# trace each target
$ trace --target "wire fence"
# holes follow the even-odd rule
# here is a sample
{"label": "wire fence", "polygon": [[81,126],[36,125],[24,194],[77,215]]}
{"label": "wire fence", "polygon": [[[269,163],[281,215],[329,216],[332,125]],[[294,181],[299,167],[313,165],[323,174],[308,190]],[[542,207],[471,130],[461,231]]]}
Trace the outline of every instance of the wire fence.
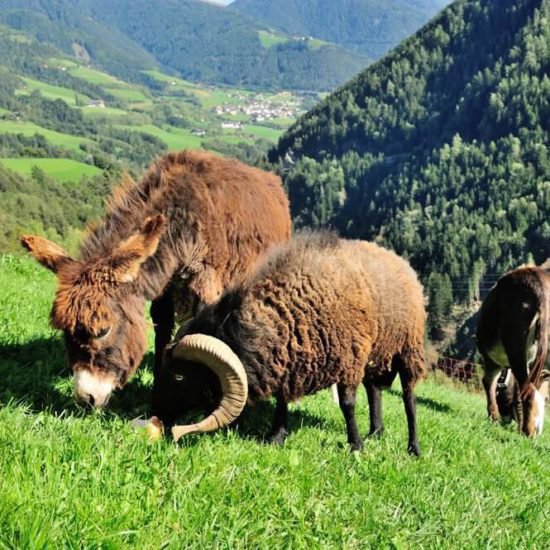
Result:
{"label": "wire fence", "polygon": [[481,379],[482,377],[482,365],[480,364],[458,359],[442,356],[441,355],[433,367],[434,371],[443,373],[449,378],[453,380],[464,384],[473,389],[478,390],[482,389]]}

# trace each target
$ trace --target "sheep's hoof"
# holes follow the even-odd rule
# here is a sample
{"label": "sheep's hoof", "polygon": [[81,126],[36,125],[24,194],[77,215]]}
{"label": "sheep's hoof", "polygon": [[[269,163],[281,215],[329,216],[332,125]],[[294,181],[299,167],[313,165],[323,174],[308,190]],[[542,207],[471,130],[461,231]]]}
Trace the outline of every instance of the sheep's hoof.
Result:
{"label": "sheep's hoof", "polygon": [[408,449],[409,454],[413,456],[419,457],[421,456],[421,452],[419,446],[420,445],[417,442],[409,444]]}
{"label": "sheep's hoof", "polygon": [[279,429],[279,430],[270,434],[266,439],[267,443],[274,445],[282,445],[284,442],[288,434],[287,430],[283,428],[284,429]]}
{"label": "sheep's hoof", "polygon": [[363,443],[361,442],[357,443],[350,443],[350,451],[353,452],[362,452],[364,448]]}

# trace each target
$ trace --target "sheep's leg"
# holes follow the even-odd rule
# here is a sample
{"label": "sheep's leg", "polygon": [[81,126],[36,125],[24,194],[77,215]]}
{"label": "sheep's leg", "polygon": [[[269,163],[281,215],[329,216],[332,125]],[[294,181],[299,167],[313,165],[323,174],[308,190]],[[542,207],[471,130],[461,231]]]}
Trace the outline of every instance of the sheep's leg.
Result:
{"label": "sheep's leg", "polygon": [[273,424],[271,431],[267,439],[271,444],[282,444],[288,435],[288,404],[281,396],[277,396],[276,401],[276,406]]}
{"label": "sheep's leg", "polygon": [[363,382],[367,393],[369,407],[370,423],[370,428],[368,437],[374,437],[378,438],[382,436],[384,430],[382,414],[382,396],[381,389],[372,383],[372,382],[365,379]]}
{"label": "sheep's leg", "polygon": [[496,396],[496,390],[498,378],[501,372],[501,367],[495,364],[488,356],[484,355],[484,375],[482,379],[483,386],[485,390],[487,401],[487,409],[489,418],[494,421],[498,421],[500,417]]}
{"label": "sheep's leg", "polygon": [[151,406],[151,414],[156,415],[157,405],[154,401],[158,393],[156,387],[160,379],[160,374],[163,362],[164,350],[171,340],[175,322],[174,318],[175,316],[172,292],[167,289],[164,294],[152,302],[150,311],[155,330],[155,351],[153,377],[153,402]]}
{"label": "sheep's leg", "polygon": [[356,392],[358,388],[343,384],[338,384],[337,388],[338,390],[339,404],[345,419],[348,438],[348,442],[350,445],[352,451],[363,450],[363,442],[356,423],[355,412]]}
{"label": "sheep's leg", "polygon": [[416,417],[416,400],[413,389],[413,383],[405,368],[401,368],[399,372],[402,387],[404,408],[407,416],[408,432],[408,452],[416,456],[420,456],[420,448],[417,436]]}

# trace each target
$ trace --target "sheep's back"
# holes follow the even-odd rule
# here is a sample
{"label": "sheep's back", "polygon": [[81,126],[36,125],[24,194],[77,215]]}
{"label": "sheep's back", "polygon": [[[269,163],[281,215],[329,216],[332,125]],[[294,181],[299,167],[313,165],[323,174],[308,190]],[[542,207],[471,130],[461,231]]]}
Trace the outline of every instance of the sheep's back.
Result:
{"label": "sheep's back", "polygon": [[366,363],[370,360],[387,364],[393,355],[410,345],[422,343],[424,316],[422,290],[414,272],[406,262],[390,252],[366,242],[337,240],[325,242],[314,236],[297,238],[274,255],[252,284],[242,309],[240,322],[247,327],[261,326],[262,330],[248,332],[255,336],[248,344],[256,363],[255,370],[260,374],[250,389],[260,397],[270,395],[275,387],[288,400],[325,388],[338,381],[356,386],[362,380]]}

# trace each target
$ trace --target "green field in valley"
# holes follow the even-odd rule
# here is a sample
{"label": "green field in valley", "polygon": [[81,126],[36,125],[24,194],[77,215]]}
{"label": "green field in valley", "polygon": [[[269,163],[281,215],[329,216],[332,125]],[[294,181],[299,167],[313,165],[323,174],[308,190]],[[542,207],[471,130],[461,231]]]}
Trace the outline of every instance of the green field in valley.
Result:
{"label": "green field in valley", "polygon": [[21,134],[27,136],[32,136],[35,134],[41,134],[54,145],[67,148],[73,150],[80,150],[80,143],[90,143],[91,139],[66,134],[43,128],[31,122],[23,121],[0,120],[0,133],[8,133]]}
{"label": "green field in valley", "polygon": [[[418,386],[418,422],[423,456],[416,460],[406,454],[406,422],[398,387],[384,394],[385,434],[381,440],[367,441],[364,453],[348,452],[342,415],[326,391],[290,407],[292,432],[281,449],[262,443],[274,410],[268,403],[247,411],[240,428],[201,436],[190,436],[178,446],[169,441],[151,443],[130,428],[128,420],[146,411],[149,396],[151,355],[129,386],[113,399],[109,412],[88,414],[74,406],[61,336],[49,327],[48,318],[55,287],[55,278],[30,260],[6,255],[0,258],[0,468],[0,548],[392,548],[547,548],[550,533],[547,481],[550,477],[550,429],[534,442],[519,435],[514,429],[490,424],[486,419],[484,397],[429,380]],[[368,431],[367,402],[361,391],[357,418],[362,432]]]}
{"label": "green field in valley", "polygon": [[168,127],[168,129],[160,128],[151,124],[143,125],[129,126],[119,125],[118,127],[128,130],[141,132],[156,136],[164,142],[165,142],[170,150],[180,150],[186,148],[201,148],[202,138],[194,135],[188,130],[172,127]]}
{"label": "green field in valley", "polygon": [[0,158],[0,163],[4,164],[9,169],[27,176],[31,174],[35,166],[41,169],[46,175],[62,181],[78,181],[84,176],[90,177],[101,174],[101,170],[97,167],[69,159],[37,158]]}
{"label": "green field in valley", "polygon": [[244,131],[254,136],[276,142],[279,138],[282,135],[283,131],[259,125],[254,125],[248,124],[244,126]]}
{"label": "green field in valley", "polygon": [[76,106],[77,102],[77,98],[82,104],[86,104],[90,99],[90,98],[81,93],[77,93],[71,89],[59,86],[52,85],[26,77],[22,77],[22,80],[26,83],[26,88],[18,90],[18,93],[31,93],[34,91],[39,91],[43,97],[54,100],[57,99],[61,99],[71,106]]}

